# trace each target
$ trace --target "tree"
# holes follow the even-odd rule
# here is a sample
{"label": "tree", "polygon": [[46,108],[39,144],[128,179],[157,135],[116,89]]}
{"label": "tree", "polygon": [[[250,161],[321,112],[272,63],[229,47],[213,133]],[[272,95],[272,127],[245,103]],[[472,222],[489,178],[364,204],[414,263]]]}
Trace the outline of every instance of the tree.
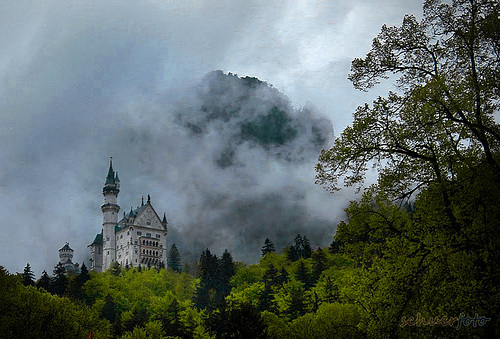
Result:
{"label": "tree", "polygon": [[291,261],[296,261],[301,258],[305,258],[306,259],[310,257],[312,252],[312,249],[309,240],[306,236],[303,237],[299,234],[298,233],[294,240],[294,245],[290,246],[287,253],[287,258]]}
{"label": "tree", "polygon": [[[122,271],[122,267],[121,266],[117,261],[113,261],[110,265],[109,270],[110,273],[115,276],[119,276],[120,275]],[[149,267],[149,264],[148,265]]]}
{"label": "tree", "polygon": [[259,310],[262,311],[266,310],[268,311],[275,312],[275,306],[273,302],[275,290],[280,286],[279,272],[272,263],[264,273],[263,277],[264,289],[260,291],[259,296]]}
{"label": "tree", "polygon": [[306,266],[304,260],[300,260],[299,265],[297,271],[295,275],[296,279],[304,284],[304,289],[308,290],[312,287],[312,283],[310,274],[309,270]]}
{"label": "tree", "polygon": [[217,278],[218,270],[218,261],[217,256],[212,254],[209,249],[202,252],[199,262],[198,275],[200,279],[200,282],[196,290],[195,298],[195,303],[197,308],[203,309],[207,308],[211,309],[215,308],[215,296],[217,288],[218,276]]}
{"label": "tree", "polygon": [[110,338],[110,327],[106,320],[99,319],[98,315],[87,306],[75,304],[68,299],[52,295],[43,290],[39,290],[32,286],[23,286],[19,278],[10,274],[0,265],[0,332],[2,338],[88,338],[90,330],[99,338]]}
{"label": "tree", "polygon": [[330,254],[337,254],[342,252],[342,244],[334,238],[328,249]]}
{"label": "tree", "polygon": [[81,300],[81,301],[85,300],[86,296],[83,290],[83,286],[90,278],[89,273],[87,269],[85,264],[83,263],[81,267],[79,275],[74,275],[70,277],[66,293],[70,298],[77,300]]}
{"label": "tree", "polygon": [[[499,314],[500,294],[497,287],[500,282],[499,247],[500,209],[498,205],[500,185],[500,127],[494,116],[499,113],[500,91],[500,2],[485,0],[427,0],[424,4],[424,17],[419,23],[413,16],[406,16],[400,27],[383,27],[365,58],[353,60],[350,79],[357,89],[367,90],[389,75],[396,79],[397,91],[358,108],[355,113],[353,124],[344,130],[331,149],[322,152],[317,167],[317,181],[331,191],[340,189],[341,184],[361,188],[367,171],[371,167],[378,169],[377,183],[365,191],[360,201],[352,201],[346,212],[346,220],[338,224],[334,250],[340,249],[356,265],[344,274],[340,294],[361,307],[366,318],[362,322],[367,334],[372,337],[443,336],[442,328],[411,329],[398,327],[398,322],[404,314],[416,313],[423,309],[430,313],[477,313]],[[464,329],[463,336],[499,336],[500,327],[495,317],[490,327]],[[404,203],[414,199],[411,208]]]}
{"label": "tree", "polygon": [[36,287],[39,288],[43,288],[45,291],[50,292],[51,284],[51,280],[46,271],[44,270],[41,275],[41,276],[37,282],[36,283]]}
{"label": "tree", "polygon": [[175,244],[176,243],[174,243],[169,251],[167,265],[167,267],[176,272],[180,273],[182,270],[182,266],[180,254]]}
{"label": "tree", "polygon": [[229,251],[225,249],[219,263],[218,283],[217,282],[216,289],[217,294],[216,297],[216,304],[219,309],[225,307],[225,297],[228,296],[231,290],[230,281],[235,272],[235,267],[234,262],[232,256]]}
{"label": "tree", "polygon": [[328,268],[328,265],[325,253],[322,249],[318,247],[317,250],[312,253],[312,277],[314,282],[318,281],[323,271]]}
{"label": "tree", "polygon": [[33,286],[35,285],[34,274],[32,271],[29,263],[27,263],[24,269],[22,276],[22,284],[25,286]]}
{"label": "tree", "polygon": [[379,169],[378,185],[380,190],[401,198],[407,198],[432,183],[440,185],[444,201],[449,205],[450,196],[446,189],[448,180],[453,180],[461,169],[473,169],[483,162],[492,167],[498,179],[499,174],[498,153],[500,142],[500,128],[494,117],[500,97],[500,58],[498,2],[485,0],[454,0],[451,4],[438,0],[426,0],[424,6],[424,17],[420,23],[414,16],[405,16],[401,27],[388,27],[384,25],[381,32],[374,40],[371,50],[364,59],[354,59],[349,78],[357,89],[368,90],[389,74],[400,76],[397,80],[398,92],[376,100],[372,107],[365,105],[358,108],[354,115],[354,124],[344,130],[331,149],[321,153],[317,167],[317,181],[333,191],[339,189],[339,179],[345,184],[359,186],[363,181],[367,169],[372,165]]}
{"label": "tree", "polygon": [[63,264],[62,263],[58,263],[55,267],[53,271],[54,276],[51,280],[50,288],[51,290],[50,292],[57,295],[62,296],[63,296],[66,291],[68,284],[68,279],[66,275],[66,270]]}
{"label": "tree", "polygon": [[243,303],[233,308],[228,313],[225,326],[225,332],[222,337],[225,338],[266,338],[265,331],[265,326],[262,320],[259,312],[256,307],[249,303]]}
{"label": "tree", "polygon": [[275,247],[273,242],[267,238],[266,238],[263,246],[261,249],[262,256],[263,258],[266,254],[275,252]]}
{"label": "tree", "polygon": [[303,238],[303,248],[302,257],[305,259],[311,258],[312,250],[309,239],[305,236]]}
{"label": "tree", "polygon": [[87,282],[90,278],[89,272],[85,264],[86,263],[82,263],[82,265],[80,271],[79,278],[81,282],[82,286]]}

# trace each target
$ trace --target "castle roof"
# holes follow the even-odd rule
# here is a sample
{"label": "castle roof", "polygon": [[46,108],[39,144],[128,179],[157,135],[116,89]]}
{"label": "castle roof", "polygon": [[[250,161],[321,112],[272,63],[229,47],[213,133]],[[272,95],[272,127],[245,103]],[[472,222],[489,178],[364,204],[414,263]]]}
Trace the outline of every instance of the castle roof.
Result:
{"label": "castle roof", "polygon": [[67,250],[71,251],[75,251],[69,247],[69,243],[67,243],[58,251],[69,251]]}
{"label": "castle roof", "polygon": [[115,226],[115,232],[117,232],[123,229],[127,226],[131,224],[132,223],[129,223],[130,218],[135,218],[146,206],[147,205],[143,205],[136,208],[137,209],[132,209],[132,206],[130,211],[128,214],[124,214],[124,216]]}
{"label": "castle roof", "polygon": [[103,241],[103,239],[102,230],[100,234],[99,232],[95,237],[93,241],[89,246],[96,245],[102,245]]}
{"label": "castle roof", "polygon": [[112,166],[112,160],[110,160],[110,163],[108,172],[105,183],[106,185],[111,184],[115,184],[115,173]]}

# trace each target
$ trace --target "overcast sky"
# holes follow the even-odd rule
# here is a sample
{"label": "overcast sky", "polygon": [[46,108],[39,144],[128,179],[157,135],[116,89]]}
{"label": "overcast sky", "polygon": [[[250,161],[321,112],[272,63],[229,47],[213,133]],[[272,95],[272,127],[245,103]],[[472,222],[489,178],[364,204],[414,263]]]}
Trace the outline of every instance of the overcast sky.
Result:
{"label": "overcast sky", "polygon": [[[258,197],[269,197],[291,189],[300,196],[300,210],[319,222],[315,229],[292,228],[288,239],[273,239],[279,247],[292,242],[295,230],[301,231],[312,239],[313,246],[328,246],[335,230],[326,220],[335,225],[352,195],[346,192],[333,197],[314,184],[315,154],[308,162],[292,167],[251,149],[243,149],[245,169],[239,172],[220,171],[205,162],[210,150],[205,137],[203,146],[175,126],[173,113],[189,106],[193,91],[209,71],[218,70],[262,79],[287,96],[295,109],[311,106],[320,115],[329,119],[337,136],[349,124],[354,108],[386,92],[387,88],[377,88],[368,93],[357,92],[347,80],[351,59],[365,55],[382,24],[397,25],[408,12],[421,17],[422,2],[409,0],[251,1],[1,1],[0,22],[0,217],[0,264],[12,272],[20,272],[29,261],[37,277],[44,268],[51,274],[58,259],[58,251],[67,241],[75,251],[75,261],[82,263],[89,255],[87,246],[101,229],[102,188],[111,155],[122,185],[118,201],[124,211],[140,204],[140,196],[150,194],[154,206],[159,214],[167,213],[172,239],[182,242],[181,253],[193,253],[208,246],[218,254],[227,246],[236,259],[249,263],[258,259],[264,230],[250,231],[252,215],[244,215],[249,224],[220,225],[227,219],[228,207],[238,206],[236,213],[260,210],[260,217],[266,214],[265,198],[259,203]],[[207,207],[212,194],[228,198],[226,209]],[[228,187],[253,187],[249,192],[228,193]],[[286,222],[279,230],[269,230],[269,234],[285,238]]]}

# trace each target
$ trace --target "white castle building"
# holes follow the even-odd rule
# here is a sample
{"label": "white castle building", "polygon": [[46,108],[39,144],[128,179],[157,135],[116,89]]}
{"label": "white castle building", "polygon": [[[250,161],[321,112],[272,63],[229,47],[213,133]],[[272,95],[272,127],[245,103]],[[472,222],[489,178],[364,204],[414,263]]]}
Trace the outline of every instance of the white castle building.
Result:
{"label": "white castle building", "polygon": [[131,210],[128,214],[123,213],[123,218],[118,221],[118,214],[120,210],[117,199],[120,188],[120,181],[118,177],[118,173],[113,170],[112,161],[110,161],[109,169],[103,189],[104,202],[101,208],[103,215],[103,220],[101,233],[97,234],[93,242],[89,245],[91,252],[91,269],[100,272],[107,270],[113,262],[130,267],[165,267],[167,253],[166,248],[167,222],[165,214],[160,218],[153,207],[149,194],[146,205],[142,199],[141,206]]}

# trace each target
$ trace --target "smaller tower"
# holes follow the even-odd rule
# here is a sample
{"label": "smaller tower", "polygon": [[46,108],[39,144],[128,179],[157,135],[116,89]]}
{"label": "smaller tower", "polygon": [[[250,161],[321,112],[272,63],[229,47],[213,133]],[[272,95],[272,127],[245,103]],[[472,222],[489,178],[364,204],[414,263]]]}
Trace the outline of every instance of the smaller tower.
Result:
{"label": "smaller tower", "polygon": [[103,190],[104,202],[101,208],[103,215],[103,270],[107,270],[110,266],[112,262],[116,260],[116,249],[115,226],[117,225],[118,217],[118,213],[120,209],[119,205],[117,203],[117,198],[119,193],[120,181],[117,173],[114,172],[112,164],[112,158],[111,158],[108,172]]}
{"label": "smaller tower", "polygon": [[59,250],[59,263],[63,264],[64,266],[68,261],[71,262],[72,262],[74,250],[69,247],[69,243],[65,242],[67,243]]}
{"label": "smaller tower", "polygon": [[65,242],[67,243],[59,250],[59,264],[57,265],[63,265],[67,273],[72,274],[76,273],[80,273],[80,269],[78,263],[74,263],[72,262],[74,250],[69,247],[69,243]]}

